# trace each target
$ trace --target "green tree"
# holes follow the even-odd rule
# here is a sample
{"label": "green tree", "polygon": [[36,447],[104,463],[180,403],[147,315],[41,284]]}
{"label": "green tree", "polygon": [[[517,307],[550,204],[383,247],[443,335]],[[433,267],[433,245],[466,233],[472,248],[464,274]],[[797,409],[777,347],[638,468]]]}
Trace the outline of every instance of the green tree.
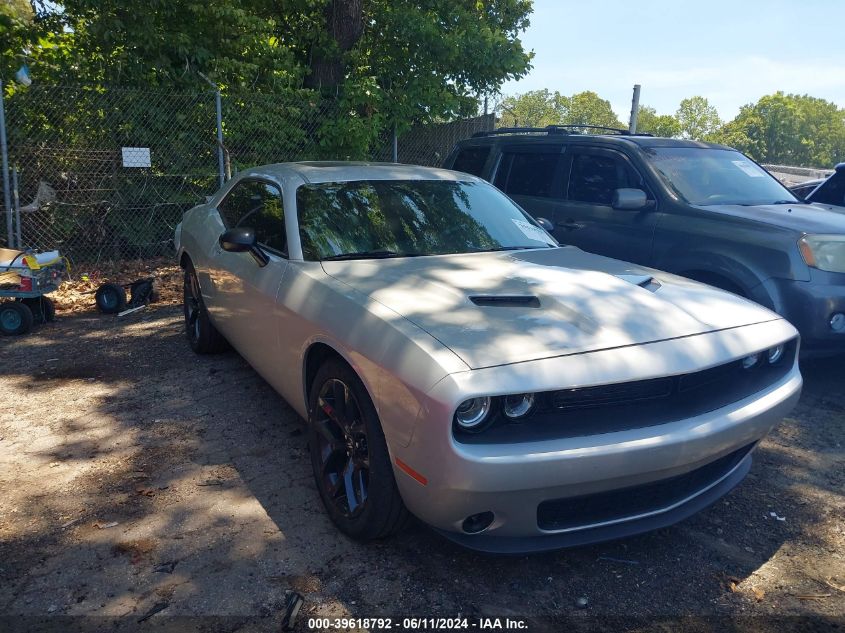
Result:
{"label": "green tree", "polygon": [[627,125],[620,122],[617,116],[613,111],[610,102],[601,98],[595,92],[585,91],[564,99],[564,113],[561,123],[566,124],[578,124],[602,126],[627,129]]}
{"label": "green tree", "polygon": [[777,93],[762,97],[757,103],[744,105],[735,119],[722,127],[715,136],[716,140],[745,152],[760,162],[804,166],[830,167],[845,158],[845,111],[832,102],[806,95]]}
{"label": "green tree", "polygon": [[569,96],[563,96],[558,92],[554,92],[544,89],[504,98],[496,109],[501,127],[541,127],[549,125],[593,125],[620,128],[624,126],[613,111],[609,101],[602,99],[594,92],[588,91]]}
{"label": "green tree", "polygon": [[[64,0],[58,3],[36,1],[37,10],[29,26],[15,18],[15,40],[4,37],[1,53],[4,70],[14,66],[27,41],[34,81],[50,83],[84,83],[102,86],[147,87],[186,91],[207,90],[201,72],[229,92],[288,94],[304,88],[334,104],[323,112],[319,134],[326,151],[340,156],[363,156],[374,141],[391,128],[401,132],[414,123],[447,119],[474,112],[478,94],[496,92],[504,81],[523,76],[530,67],[531,54],[524,50],[518,36],[530,24],[531,0],[498,0],[494,2],[474,2],[395,0],[184,0],[147,0],[142,5],[132,0]],[[4,9],[2,25],[12,20]]]}
{"label": "green tree", "polygon": [[722,123],[715,107],[711,106],[706,98],[699,96],[694,96],[689,98],[682,100],[676,114],[680,129],[680,135],[684,138],[695,140],[706,140],[711,136],[721,127]]}
{"label": "green tree", "polygon": [[504,98],[495,109],[499,122],[499,127],[542,127],[561,123],[566,112],[565,99],[558,93],[543,89]]}
{"label": "green tree", "polygon": [[676,137],[680,135],[680,124],[677,118],[673,115],[658,115],[655,108],[647,106],[640,106],[637,119],[637,131],[641,133],[646,133],[661,137]]}

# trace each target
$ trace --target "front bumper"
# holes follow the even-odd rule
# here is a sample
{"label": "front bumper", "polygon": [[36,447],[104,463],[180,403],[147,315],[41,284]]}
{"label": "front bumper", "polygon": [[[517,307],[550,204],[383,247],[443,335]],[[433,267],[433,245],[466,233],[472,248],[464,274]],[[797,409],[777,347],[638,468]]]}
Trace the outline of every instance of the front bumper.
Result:
{"label": "front bumper", "polygon": [[831,273],[811,269],[811,281],[772,279],[766,283],[773,285],[770,294],[779,298],[782,307],[778,311],[798,329],[802,338],[802,351],[807,355],[817,355],[845,353],[845,330],[837,332],[830,327],[830,318],[837,313],[845,313],[845,273]]}
{"label": "front bumper", "polygon": [[[421,519],[466,547],[495,552],[521,552],[551,549],[626,536],[676,522],[710,504],[736,485],[750,468],[750,452],[740,450],[754,445],[791,410],[799,397],[802,383],[797,363],[777,382],[750,397],[701,415],[656,426],[558,440],[505,445],[457,443],[450,433],[455,389],[464,397],[491,392],[493,376],[520,385],[519,390],[547,389],[561,375],[572,379],[570,384],[600,384],[679,373],[701,368],[701,358],[710,359],[714,365],[744,356],[752,339],[762,349],[793,338],[795,330],[782,319],[745,328],[640,346],[468,372],[446,379],[433,388],[425,421],[419,421],[410,445],[394,455],[424,477],[425,485],[396,468],[397,483],[408,508]],[[617,491],[640,487],[692,473],[734,453],[738,458],[683,495],[611,516],[577,518],[560,529],[542,529],[537,510],[545,502],[578,498],[589,500]],[[492,512],[495,520],[483,533],[471,535],[461,531],[464,518],[481,512]]]}

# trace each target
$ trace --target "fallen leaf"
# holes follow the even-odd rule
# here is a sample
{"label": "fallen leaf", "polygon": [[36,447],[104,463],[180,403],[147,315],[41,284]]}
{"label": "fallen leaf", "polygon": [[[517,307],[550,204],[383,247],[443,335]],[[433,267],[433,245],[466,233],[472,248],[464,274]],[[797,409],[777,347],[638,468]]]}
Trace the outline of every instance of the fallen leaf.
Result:
{"label": "fallen leaf", "polygon": [[752,587],[752,592],[758,602],[763,600],[764,596],[765,596],[765,592],[763,589],[756,587]]}

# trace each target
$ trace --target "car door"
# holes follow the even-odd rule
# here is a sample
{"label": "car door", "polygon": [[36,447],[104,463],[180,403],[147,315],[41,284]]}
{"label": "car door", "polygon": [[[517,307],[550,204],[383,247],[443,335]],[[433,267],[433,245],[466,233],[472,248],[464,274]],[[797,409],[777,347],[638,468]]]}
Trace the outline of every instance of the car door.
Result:
{"label": "car door", "polygon": [[250,363],[256,370],[265,375],[278,347],[278,335],[284,315],[277,306],[276,298],[288,266],[282,190],[278,184],[260,179],[247,178],[237,183],[220,203],[218,209],[224,228],[247,227],[253,229],[259,246],[267,256],[268,262],[263,266],[248,252],[226,252],[217,244],[214,249],[211,270],[215,292],[213,314],[214,322],[229,341]]}
{"label": "car door", "polygon": [[839,166],[833,175],[832,175],[816,189],[805,198],[807,202],[838,206],[845,206],[845,168]]}
{"label": "car door", "polygon": [[[658,218],[654,196],[647,184],[625,155],[612,149],[586,146],[574,146],[570,148],[567,172],[565,202],[556,206],[555,225],[555,237],[562,243],[573,244],[586,251],[646,265],[650,260],[654,233]],[[621,210],[612,208],[613,193],[620,188],[644,189],[650,202],[648,208],[637,210]]]}
{"label": "car door", "polygon": [[561,182],[564,164],[563,153],[565,148],[560,144],[533,144],[529,146],[509,146],[502,150],[492,183],[514,200],[535,218],[542,217],[552,221],[555,216],[557,208],[563,201],[562,196],[563,191]]}

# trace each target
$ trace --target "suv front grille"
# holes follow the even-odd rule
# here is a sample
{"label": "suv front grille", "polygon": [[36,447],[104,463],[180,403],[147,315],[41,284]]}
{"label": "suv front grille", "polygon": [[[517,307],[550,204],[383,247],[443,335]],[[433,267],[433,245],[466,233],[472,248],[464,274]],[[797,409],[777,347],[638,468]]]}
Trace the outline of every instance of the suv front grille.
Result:
{"label": "suv front grille", "polygon": [[591,495],[545,501],[539,504],[537,510],[537,522],[540,529],[552,531],[594,525],[642,515],[665,509],[696,495],[731,472],[753,448],[751,444],[685,474],[637,486]]}

